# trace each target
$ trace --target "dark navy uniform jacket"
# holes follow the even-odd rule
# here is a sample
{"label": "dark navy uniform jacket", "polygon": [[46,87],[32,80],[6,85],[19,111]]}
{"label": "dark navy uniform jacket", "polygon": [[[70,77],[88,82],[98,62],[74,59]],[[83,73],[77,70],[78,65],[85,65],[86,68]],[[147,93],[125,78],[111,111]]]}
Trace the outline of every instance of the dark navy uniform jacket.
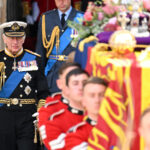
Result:
{"label": "dark navy uniform jacket", "polygon": [[[48,95],[48,87],[46,79],[42,67],[40,57],[33,55],[31,51],[22,50],[17,53],[16,57],[12,57],[14,56],[8,51],[1,50],[0,53],[0,62],[4,63],[5,69],[5,82],[0,92],[0,98],[1,102],[0,109],[0,121],[1,119],[0,128],[0,142],[1,140],[0,149],[3,150],[16,150],[16,148],[19,150],[34,150],[34,145],[33,141],[34,137],[34,127],[32,114],[36,112],[37,110],[34,99],[36,99],[36,104],[41,99],[45,99]],[[6,104],[7,100],[9,102],[11,101],[10,105]],[[20,105],[23,100],[26,102],[24,104]],[[34,101],[34,102],[29,104],[30,99]],[[19,67],[22,72],[17,71]],[[13,100],[17,100],[17,103],[14,103]],[[22,61],[23,57],[26,61]],[[4,102],[1,101],[4,100]]]}
{"label": "dark navy uniform jacket", "polygon": [[[44,12],[45,17],[46,35],[47,40],[49,41],[52,32],[54,27],[57,26],[59,26],[60,30],[60,37],[65,30],[66,30],[67,26],[67,21],[66,22],[64,26],[62,27],[58,12],[58,11],[56,8],[55,10],[49,11],[45,13]],[[58,70],[61,65],[64,61],[57,61],[53,66],[51,70],[49,72],[47,76],[47,78],[49,90],[51,94],[59,91],[56,84],[56,80],[58,77]],[[42,17],[41,17],[39,22],[38,31],[37,43],[36,48],[36,52],[42,56],[43,67],[44,66],[45,68],[47,61],[46,54],[46,50],[43,46],[42,39]],[[63,52],[64,55],[68,55],[71,51],[75,51],[75,48],[74,48],[69,44]],[[73,20],[75,17],[78,11],[73,8],[72,8],[71,12],[67,20],[71,20]],[[63,37],[66,38],[68,37]]]}
{"label": "dark navy uniform jacket", "polygon": [[[22,79],[12,93],[9,98],[28,99],[36,99],[37,103],[36,101],[37,104],[40,99],[46,99],[49,93],[48,91],[48,87],[47,83],[46,78],[43,71],[44,70],[41,64],[41,58],[37,56],[35,56],[35,61],[37,65],[38,69],[26,71],[25,74]],[[9,78],[13,71],[14,61],[15,59],[16,65],[18,68],[18,62],[21,62],[21,59],[24,57],[25,53],[29,53],[30,52],[26,52],[24,49],[16,58],[14,58],[3,50],[1,50],[0,55],[0,62],[4,62],[5,66],[5,83],[6,83],[8,78]],[[29,108],[29,105],[23,105],[23,107],[13,106],[13,104],[10,108],[15,107],[16,107],[19,109]],[[32,60],[26,61],[26,68],[30,67],[27,64],[33,62],[29,62]],[[15,83],[12,78],[12,84],[16,84]],[[0,109],[4,107],[3,105]],[[6,106],[6,108],[9,108],[9,107]],[[31,55],[34,55],[32,54],[30,53]],[[7,97],[2,97],[5,98]],[[24,65],[25,67],[25,64]]]}

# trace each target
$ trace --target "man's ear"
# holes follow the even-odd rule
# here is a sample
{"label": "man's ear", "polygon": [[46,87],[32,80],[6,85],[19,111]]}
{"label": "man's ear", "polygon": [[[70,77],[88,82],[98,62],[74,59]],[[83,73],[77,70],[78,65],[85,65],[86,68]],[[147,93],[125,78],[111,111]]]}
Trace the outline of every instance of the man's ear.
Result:
{"label": "man's ear", "polygon": [[62,84],[61,79],[57,79],[56,82],[57,86],[61,91],[62,89]]}

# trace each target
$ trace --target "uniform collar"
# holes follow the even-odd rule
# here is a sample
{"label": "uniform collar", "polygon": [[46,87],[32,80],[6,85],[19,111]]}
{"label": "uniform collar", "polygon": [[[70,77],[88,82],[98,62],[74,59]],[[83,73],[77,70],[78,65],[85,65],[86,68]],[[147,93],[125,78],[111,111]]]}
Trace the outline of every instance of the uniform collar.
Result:
{"label": "uniform collar", "polygon": [[61,102],[65,104],[69,104],[69,101],[65,98],[62,96],[61,98]]}
{"label": "uniform collar", "polygon": [[68,106],[68,110],[74,114],[83,115],[84,113],[84,111],[74,108],[70,106]]}
{"label": "uniform collar", "polygon": [[89,118],[87,118],[86,121],[88,123],[92,126],[94,126],[98,123],[97,122]]}
{"label": "uniform collar", "polygon": [[[69,16],[70,13],[72,9],[72,6],[70,6],[70,8],[63,14],[65,14],[65,22]],[[61,12],[58,8],[58,12],[60,20],[61,20],[61,16],[63,13],[64,12]]]}
{"label": "uniform collar", "polygon": [[23,53],[23,48],[18,51],[16,55],[13,55],[6,47],[5,50],[5,54],[11,57],[15,58],[19,56]]}

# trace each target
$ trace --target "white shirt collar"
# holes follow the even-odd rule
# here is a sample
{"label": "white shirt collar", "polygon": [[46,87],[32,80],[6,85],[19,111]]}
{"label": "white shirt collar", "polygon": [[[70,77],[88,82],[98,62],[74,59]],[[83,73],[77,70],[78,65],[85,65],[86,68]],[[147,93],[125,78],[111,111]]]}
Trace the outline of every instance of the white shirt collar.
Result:
{"label": "white shirt collar", "polygon": [[[70,6],[70,7],[65,13],[65,20],[67,20],[72,9],[72,6]],[[60,20],[61,20],[61,15],[62,17],[63,12],[61,12],[58,8],[58,12]]]}

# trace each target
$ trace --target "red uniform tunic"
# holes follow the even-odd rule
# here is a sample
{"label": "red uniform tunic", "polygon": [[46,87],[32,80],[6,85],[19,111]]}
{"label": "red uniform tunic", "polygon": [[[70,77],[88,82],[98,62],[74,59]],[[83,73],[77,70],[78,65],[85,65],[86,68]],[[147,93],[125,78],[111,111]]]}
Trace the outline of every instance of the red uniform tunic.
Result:
{"label": "red uniform tunic", "polygon": [[46,125],[47,121],[48,121],[50,116],[51,116],[52,113],[59,111],[59,110],[64,108],[65,110],[68,106],[68,100],[61,96],[63,95],[60,94],[58,94],[53,97],[49,97],[46,99],[46,103],[44,107],[41,107],[39,111],[38,122],[38,126],[40,127],[42,125]]}
{"label": "red uniform tunic", "polygon": [[74,127],[72,131],[68,133],[67,134],[65,138],[65,150],[71,150],[73,148],[80,149],[78,148],[83,149],[85,148],[82,148],[83,144],[83,143],[87,143],[88,142],[88,138],[91,131],[94,125],[95,127],[96,123],[97,122],[90,120],[92,119],[87,118],[89,119],[86,119],[86,121],[84,121],[75,126]]}
{"label": "red uniform tunic", "polygon": [[57,147],[64,147],[64,138],[67,131],[73,126],[77,124],[83,120],[83,111],[72,108],[69,106],[67,110],[63,109],[58,112],[51,115],[50,120],[47,126],[46,127],[46,133],[44,141],[44,143],[49,150],[52,148],[53,149],[62,149]]}
{"label": "red uniform tunic", "polygon": [[46,99],[46,103],[45,106],[40,108],[38,118],[38,125],[40,134],[42,139],[44,139],[46,134],[46,130],[45,130],[48,123],[51,115],[56,112],[60,110],[61,109],[67,109],[68,105],[68,101],[63,97],[62,96],[59,92],[59,95],[58,92],[55,96],[54,94],[53,97],[49,97]]}

